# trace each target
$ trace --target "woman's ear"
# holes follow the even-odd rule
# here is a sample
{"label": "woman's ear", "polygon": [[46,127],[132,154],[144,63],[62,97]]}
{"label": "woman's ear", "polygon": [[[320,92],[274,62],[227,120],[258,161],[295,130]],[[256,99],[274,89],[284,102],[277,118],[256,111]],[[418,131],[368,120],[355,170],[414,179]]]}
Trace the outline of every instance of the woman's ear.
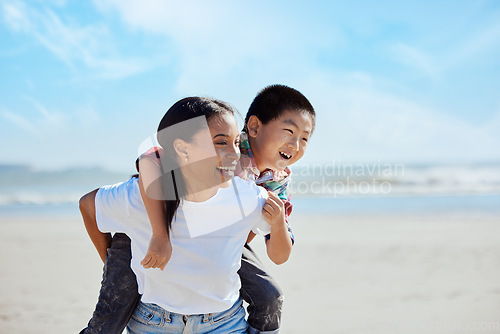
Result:
{"label": "woman's ear", "polygon": [[254,115],[253,115],[248,119],[246,127],[247,127],[247,132],[250,137],[256,137],[262,126],[262,123],[258,117]]}
{"label": "woman's ear", "polygon": [[187,161],[189,156],[188,146],[186,142],[181,139],[177,138],[178,139],[175,139],[173,143],[173,147],[176,153],[179,157],[181,161]]}

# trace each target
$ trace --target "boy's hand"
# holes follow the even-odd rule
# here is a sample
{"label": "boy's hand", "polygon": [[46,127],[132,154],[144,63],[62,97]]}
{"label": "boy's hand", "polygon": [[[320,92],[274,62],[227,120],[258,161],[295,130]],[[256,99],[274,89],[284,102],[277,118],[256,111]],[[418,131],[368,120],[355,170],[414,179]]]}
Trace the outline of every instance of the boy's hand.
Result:
{"label": "boy's hand", "polygon": [[285,222],[285,210],[283,201],[279,197],[278,195],[270,191],[267,192],[269,196],[263,208],[262,213],[267,222],[273,227],[277,227],[281,223]]}
{"label": "boy's hand", "polygon": [[168,237],[159,237],[153,235],[150,241],[146,256],[140,263],[143,267],[147,269],[152,268],[160,268],[162,271],[171,258],[172,248],[170,240]]}
{"label": "boy's hand", "polygon": [[266,220],[271,226],[271,237],[266,242],[267,253],[270,259],[276,264],[281,264],[287,261],[291,252],[292,244],[285,219],[285,207],[283,201],[275,194],[271,192],[268,192],[269,196],[263,208],[262,212]]}

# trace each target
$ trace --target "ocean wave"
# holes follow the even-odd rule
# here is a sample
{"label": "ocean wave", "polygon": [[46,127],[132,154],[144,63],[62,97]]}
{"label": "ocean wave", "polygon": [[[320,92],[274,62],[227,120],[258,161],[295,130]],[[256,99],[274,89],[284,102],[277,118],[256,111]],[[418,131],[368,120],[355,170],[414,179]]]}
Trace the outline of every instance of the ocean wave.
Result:
{"label": "ocean wave", "polygon": [[500,165],[437,166],[414,166],[392,165],[386,164],[382,167],[357,165],[346,167],[345,166],[321,170],[317,167],[311,171],[300,169],[294,174],[291,189],[292,194],[307,196],[330,196],[341,197],[374,196],[453,195],[475,195],[500,194]]}
{"label": "ocean wave", "polygon": [[22,193],[20,194],[8,195],[4,195],[0,194],[0,206],[19,205],[48,205],[71,204],[78,204],[79,199],[84,193],[56,194],[32,193]]}
{"label": "ocean wave", "polygon": [[[413,196],[434,196],[449,195],[456,196],[479,195],[500,195],[500,164],[466,165],[423,165],[381,164],[367,165],[357,164],[329,165],[301,166],[293,168],[292,181],[290,185],[290,192],[293,196],[312,197],[390,197]],[[76,203],[82,195],[100,186],[126,180],[130,175],[122,173],[116,173],[97,168],[89,169],[74,169],[57,172],[35,172],[27,168],[4,169],[4,176],[0,181],[0,206],[19,205],[52,205]]]}

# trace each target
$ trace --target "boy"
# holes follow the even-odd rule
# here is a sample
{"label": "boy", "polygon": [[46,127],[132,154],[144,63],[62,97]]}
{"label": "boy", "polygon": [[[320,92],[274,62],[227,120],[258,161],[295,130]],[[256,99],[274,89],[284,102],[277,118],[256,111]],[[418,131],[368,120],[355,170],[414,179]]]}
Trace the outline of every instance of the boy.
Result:
{"label": "boy", "polygon": [[[280,216],[281,231],[273,232],[273,238],[280,238],[279,247],[268,247],[268,253],[279,265],[288,259],[293,242],[293,235],[288,224],[288,217],[292,208],[287,191],[291,173],[288,166],[299,160],[305,152],[308,140],[314,128],[315,112],[308,100],[299,92],[289,87],[281,85],[273,85],[265,88],[258,94],[252,103],[246,116],[244,130],[241,135],[241,154],[239,174],[270,191],[270,196],[263,210],[263,215],[269,217]],[[139,298],[134,275],[129,266],[130,256],[130,241],[126,235],[116,234],[111,242],[109,236],[104,236],[96,229],[95,217],[91,215],[95,191],[81,198],[80,206],[88,232],[102,259],[106,259],[100,296],[93,316],[88,325],[81,333],[121,333],[132,313]],[[249,303],[248,312],[249,333],[279,333],[282,298],[280,289],[270,276],[263,270],[262,265],[248,243],[256,236],[251,233],[244,248],[239,273],[242,285],[241,296]],[[159,206],[160,201],[154,201],[143,195],[144,200],[153,229],[153,235],[147,255],[141,264],[147,268],[164,268],[170,258],[171,250],[166,229],[161,223],[165,214],[164,209]],[[148,159],[141,159],[139,171],[147,166]],[[103,244],[111,245],[106,256]]]}

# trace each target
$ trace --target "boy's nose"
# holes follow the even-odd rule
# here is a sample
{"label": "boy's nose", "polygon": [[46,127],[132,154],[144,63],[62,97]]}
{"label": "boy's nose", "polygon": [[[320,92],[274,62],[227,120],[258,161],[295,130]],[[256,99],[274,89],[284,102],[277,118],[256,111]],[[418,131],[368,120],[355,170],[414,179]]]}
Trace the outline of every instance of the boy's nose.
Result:
{"label": "boy's nose", "polygon": [[296,138],[290,138],[290,139],[288,143],[289,148],[294,150],[297,151],[299,150],[299,139],[298,137]]}

